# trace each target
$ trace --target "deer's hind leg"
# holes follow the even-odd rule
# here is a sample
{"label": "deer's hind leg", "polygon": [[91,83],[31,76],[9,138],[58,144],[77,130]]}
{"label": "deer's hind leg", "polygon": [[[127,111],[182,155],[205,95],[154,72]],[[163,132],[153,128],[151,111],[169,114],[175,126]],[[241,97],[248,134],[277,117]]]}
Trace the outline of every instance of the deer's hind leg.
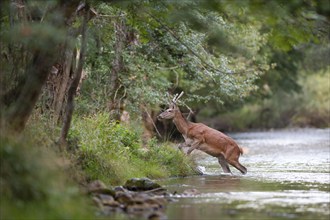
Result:
{"label": "deer's hind leg", "polygon": [[230,151],[226,152],[226,157],[225,155],[226,160],[229,164],[233,166],[237,169],[243,174],[245,174],[247,173],[247,169],[241,164],[239,162],[240,151],[239,148],[232,148]]}
{"label": "deer's hind leg", "polygon": [[228,164],[223,155],[222,155],[218,157],[218,161],[224,172],[224,173],[228,173],[232,174]]}
{"label": "deer's hind leg", "polygon": [[237,169],[243,174],[246,174],[247,172],[247,168],[245,167],[237,161],[233,160],[229,160],[228,163],[235,167]]}

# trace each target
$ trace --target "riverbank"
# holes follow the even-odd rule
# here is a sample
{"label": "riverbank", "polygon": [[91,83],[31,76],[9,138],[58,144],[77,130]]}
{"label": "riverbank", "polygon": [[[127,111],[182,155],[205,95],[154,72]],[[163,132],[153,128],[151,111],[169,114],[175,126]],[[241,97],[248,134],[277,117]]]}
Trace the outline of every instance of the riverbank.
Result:
{"label": "riverbank", "polygon": [[[69,146],[66,151],[60,153],[56,140],[58,129],[54,129],[51,125],[41,124],[42,120],[38,119],[37,124],[32,120],[27,130],[22,135],[13,137],[1,133],[0,142],[1,176],[0,187],[1,191],[0,214],[0,219],[95,219],[99,210],[93,204],[93,198],[84,193],[89,184],[95,180],[100,180],[108,186],[114,186],[123,185],[128,179],[140,177],[148,177],[152,179],[194,175],[197,171],[196,165],[192,159],[185,156],[179,151],[166,143],[162,144],[153,139],[144,147],[137,132],[127,126],[109,122],[107,114],[99,114],[99,115],[87,117],[79,121],[74,121],[70,134]],[[105,220],[110,217],[104,216]]]}

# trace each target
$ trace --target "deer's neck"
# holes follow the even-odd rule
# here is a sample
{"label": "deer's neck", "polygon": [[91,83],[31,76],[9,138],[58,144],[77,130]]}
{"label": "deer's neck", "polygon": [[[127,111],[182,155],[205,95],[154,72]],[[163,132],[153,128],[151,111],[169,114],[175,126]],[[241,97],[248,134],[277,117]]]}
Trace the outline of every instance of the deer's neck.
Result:
{"label": "deer's neck", "polygon": [[188,130],[189,121],[184,117],[183,116],[181,112],[177,112],[173,120],[173,122],[176,126],[178,130],[181,134],[186,135]]}

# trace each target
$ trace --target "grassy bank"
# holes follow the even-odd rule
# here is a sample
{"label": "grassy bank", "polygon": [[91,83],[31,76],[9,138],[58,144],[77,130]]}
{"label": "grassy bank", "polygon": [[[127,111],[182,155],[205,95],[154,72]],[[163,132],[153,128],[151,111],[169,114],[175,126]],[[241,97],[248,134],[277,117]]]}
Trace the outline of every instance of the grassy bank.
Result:
{"label": "grassy bank", "polygon": [[117,124],[113,122],[109,122],[108,114],[99,114],[74,121],[70,136],[71,140],[76,140],[76,147],[74,154],[86,173],[90,179],[99,179],[109,184],[122,184],[125,180],[135,177],[148,177],[153,179],[174,176],[184,176],[194,174],[192,167],[195,166],[191,160],[175,148],[166,143],[162,144],[158,143],[155,139],[150,140],[147,146],[143,146],[138,132],[132,127],[125,125]]}

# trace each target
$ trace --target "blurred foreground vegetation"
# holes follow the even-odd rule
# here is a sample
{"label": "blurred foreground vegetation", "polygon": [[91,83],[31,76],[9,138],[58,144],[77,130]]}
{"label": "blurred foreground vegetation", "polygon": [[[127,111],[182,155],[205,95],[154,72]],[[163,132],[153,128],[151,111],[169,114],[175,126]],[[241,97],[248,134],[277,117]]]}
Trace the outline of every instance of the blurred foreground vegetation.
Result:
{"label": "blurred foreground vegetation", "polygon": [[185,95],[179,104],[184,111],[193,110],[198,121],[202,121],[218,129],[227,131],[292,127],[330,127],[329,21],[330,5],[328,0],[282,1],[251,0],[241,1],[106,1],[99,0],[81,1],[50,0],[46,1],[22,0],[0,1],[0,125],[1,189],[0,219],[96,219],[91,202],[83,192],[90,180],[100,179],[110,186],[120,184],[132,177],[166,178],[172,176],[184,176],[196,174],[195,162],[181,153],[170,143],[172,132],[167,130],[170,124],[159,124],[155,117],[168,103],[173,94],[184,91]]}
{"label": "blurred foreground vegetation", "polygon": [[16,139],[12,137],[5,137],[1,136],[1,151],[0,155],[1,163],[1,194],[0,219],[80,219],[93,218],[94,214],[92,209],[91,202],[84,198],[76,183],[70,178],[70,174],[76,173],[63,157],[59,157],[50,146],[45,146],[43,141],[49,141],[48,138],[38,140],[30,136],[26,138],[22,138]]}

